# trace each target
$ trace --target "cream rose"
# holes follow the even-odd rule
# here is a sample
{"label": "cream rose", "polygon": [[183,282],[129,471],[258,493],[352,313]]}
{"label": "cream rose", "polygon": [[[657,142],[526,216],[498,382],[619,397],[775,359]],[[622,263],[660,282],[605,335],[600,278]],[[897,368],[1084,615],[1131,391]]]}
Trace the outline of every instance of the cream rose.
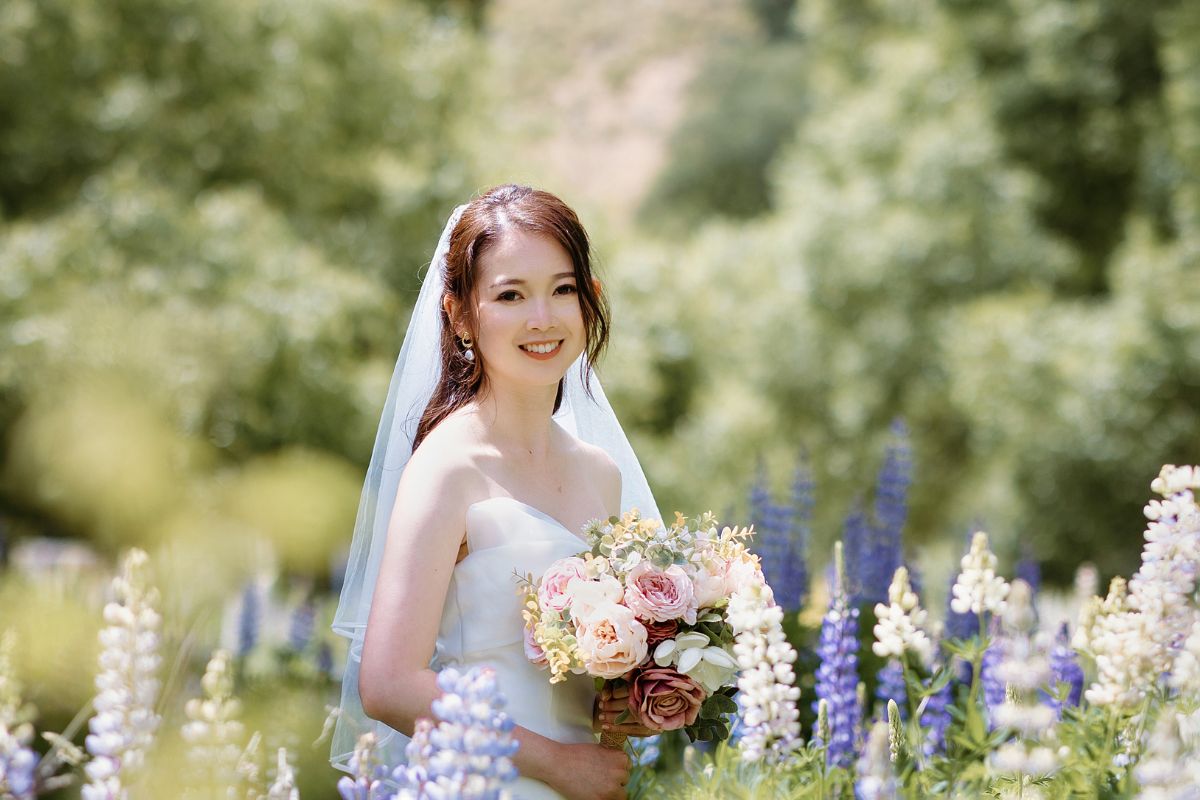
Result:
{"label": "cream rose", "polygon": [[648,656],[647,630],[630,609],[615,602],[610,602],[598,606],[585,616],[576,619],[577,624],[576,643],[584,664],[589,674],[609,679],[620,677],[644,661]]}

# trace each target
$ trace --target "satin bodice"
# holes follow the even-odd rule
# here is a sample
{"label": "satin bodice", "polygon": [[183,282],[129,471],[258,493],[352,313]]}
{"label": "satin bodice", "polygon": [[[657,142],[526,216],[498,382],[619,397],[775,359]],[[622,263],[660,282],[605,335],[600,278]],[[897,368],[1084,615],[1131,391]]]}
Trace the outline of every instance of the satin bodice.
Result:
{"label": "satin bodice", "polygon": [[[565,682],[550,685],[548,672],[533,665],[524,654],[522,604],[518,576],[538,578],[553,561],[587,550],[586,542],[549,515],[512,497],[493,497],[472,504],[466,512],[467,555],[456,564],[451,575],[432,662],[434,670],[450,665],[465,667],[489,663],[496,671],[499,688],[507,699],[506,711],[517,724],[556,741],[571,743],[595,743],[599,739],[592,731],[592,707],[596,695],[592,678],[585,675],[569,675]],[[513,797],[528,800],[549,800],[561,796],[540,781],[520,777],[513,789]]]}

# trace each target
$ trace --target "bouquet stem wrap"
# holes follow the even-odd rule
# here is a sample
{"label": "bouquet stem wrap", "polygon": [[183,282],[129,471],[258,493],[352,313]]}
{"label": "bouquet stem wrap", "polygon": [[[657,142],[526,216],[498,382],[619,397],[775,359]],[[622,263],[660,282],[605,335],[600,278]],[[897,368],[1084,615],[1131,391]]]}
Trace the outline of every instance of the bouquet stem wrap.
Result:
{"label": "bouquet stem wrap", "polygon": [[601,746],[611,749],[618,750],[623,750],[627,739],[627,734],[619,733],[608,731],[601,732],[601,738],[600,742]]}

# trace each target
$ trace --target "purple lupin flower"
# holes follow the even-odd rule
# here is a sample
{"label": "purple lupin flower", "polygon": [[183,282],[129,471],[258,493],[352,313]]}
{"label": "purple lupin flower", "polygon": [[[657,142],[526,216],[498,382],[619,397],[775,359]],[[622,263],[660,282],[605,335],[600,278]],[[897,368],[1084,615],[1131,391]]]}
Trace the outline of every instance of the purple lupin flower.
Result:
{"label": "purple lupin flower", "polygon": [[763,573],[773,592],[777,604],[787,611],[799,609],[807,592],[807,576],[804,563],[804,544],[803,529],[795,524],[795,508],[773,502],[766,484],[765,470],[760,462],[757,478],[751,489],[749,500],[750,520],[756,531],[753,550],[760,557]]}
{"label": "purple lupin flower", "polygon": [[12,796],[16,800],[31,800],[36,796],[35,771],[40,758],[35,751],[28,746],[28,730],[19,728],[11,732],[0,722],[0,796],[7,798]]}
{"label": "purple lupin flower", "polygon": [[903,419],[898,417],[891,424],[892,443],[886,448],[884,460],[877,477],[875,497],[875,517],[876,525],[887,540],[895,543],[896,567],[901,556],[899,544],[902,540],[903,530],[907,520],[907,505],[908,493],[912,480],[912,458],[908,431]]}
{"label": "purple lupin flower", "polygon": [[1084,674],[1075,651],[1070,645],[1070,635],[1068,625],[1064,621],[1058,632],[1050,654],[1051,684],[1053,688],[1065,683],[1070,687],[1063,704],[1047,691],[1040,692],[1041,699],[1056,711],[1057,716],[1061,719],[1064,706],[1078,706],[1081,698],[1084,678]]}
{"label": "purple lupin flower", "polygon": [[865,603],[869,604],[883,600],[886,596],[886,585],[881,592],[877,588],[864,585],[864,564],[874,555],[867,549],[872,545],[870,526],[862,507],[861,497],[856,497],[851,503],[850,509],[843,523],[843,533],[842,540],[845,544],[846,578],[846,590],[851,604],[857,607]]}
{"label": "purple lupin flower", "polygon": [[902,536],[907,517],[907,496],[911,483],[912,463],[907,430],[902,420],[897,419],[892,425],[893,442],[886,448],[884,460],[876,479],[873,522],[863,515],[856,500],[846,521],[844,535],[851,596],[855,604],[884,602],[894,572],[902,563]]}
{"label": "purple lupin flower", "polygon": [[305,650],[312,638],[315,625],[316,611],[311,598],[306,596],[293,610],[290,618],[288,639],[291,649],[298,653]]}
{"label": "purple lupin flower", "polygon": [[1028,584],[1035,598],[1040,588],[1041,582],[1041,564],[1034,556],[1031,546],[1027,543],[1022,543],[1020,557],[1015,566],[1014,572],[1015,578],[1023,580]]}
{"label": "purple lupin flower", "polygon": [[[836,542],[834,554],[834,586],[828,610],[823,619],[817,652],[820,660],[816,673],[816,708],[821,699],[826,701],[828,710],[829,740],[827,744],[827,764],[839,767],[850,767],[855,763],[862,715],[857,692],[858,680],[858,629],[859,609],[850,606],[844,585],[845,573],[842,555],[842,542]],[[814,726],[814,737],[818,733]]]}
{"label": "purple lupin flower", "polygon": [[894,700],[898,706],[901,719],[906,721],[908,714],[908,702],[907,693],[902,664],[895,658],[889,658],[886,664],[877,672],[877,683],[875,695],[880,702],[880,707],[885,709],[889,700]]}
{"label": "purple lupin flower", "polygon": [[791,488],[791,518],[792,522],[791,545],[789,549],[788,570],[788,583],[795,587],[797,599],[796,608],[801,607],[809,589],[809,576],[807,562],[808,543],[811,539],[811,524],[813,512],[815,488],[811,472],[806,460],[802,458],[799,462],[795,471]]}
{"label": "purple lupin flower", "polygon": [[262,605],[261,590],[256,581],[252,580],[244,588],[241,599],[241,606],[238,617],[237,638],[237,655],[244,658],[254,647],[257,642],[262,615]]}
{"label": "purple lupin flower", "polygon": [[998,669],[1007,657],[1007,642],[1001,634],[999,629],[998,620],[993,620],[991,627],[990,643],[981,660],[980,673],[980,683],[982,687],[985,704],[988,710],[989,721],[993,715],[993,711],[1004,703],[1006,694],[1006,683],[997,676]]}
{"label": "purple lupin flower", "polygon": [[461,672],[452,667],[443,668],[438,675],[438,684],[443,693],[431,706],[441,721],[435,728],[431,723],[417,729],[407,751],[409,764],[395,770],[393,777],[401,787],[417,792],[419,796],[462,798],[466,800],[499,800],[504,794],[506,784],[516,779],[517,771],[511,760],[520,743],[510,735],[515,723],[503,710],[506,700],[499,691],[494,669],[484,666]]}

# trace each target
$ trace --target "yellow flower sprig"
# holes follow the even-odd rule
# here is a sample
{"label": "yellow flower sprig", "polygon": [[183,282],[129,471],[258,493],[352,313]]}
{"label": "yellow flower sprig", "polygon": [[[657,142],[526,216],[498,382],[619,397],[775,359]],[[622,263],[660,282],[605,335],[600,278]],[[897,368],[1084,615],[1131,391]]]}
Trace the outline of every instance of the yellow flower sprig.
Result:
{"label": "yellow flower sprig", "polygon": [[545,614],[538,603],[536,582],[530,574],[520,578],[518,590],[523,599],[522,616],[528,629],[533,631],[534,639],[542,649],[551,673],[550,683],[564,682],[567,672],[582,665],[572,625],[559,614]]}

